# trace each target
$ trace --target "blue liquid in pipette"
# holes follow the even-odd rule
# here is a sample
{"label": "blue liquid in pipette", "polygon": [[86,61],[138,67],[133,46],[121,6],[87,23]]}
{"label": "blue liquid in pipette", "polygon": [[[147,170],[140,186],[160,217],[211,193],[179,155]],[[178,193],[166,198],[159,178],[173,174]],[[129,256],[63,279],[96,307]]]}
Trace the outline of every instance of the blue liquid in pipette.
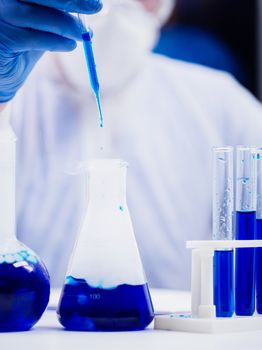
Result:
{"label": "blue liquid in pipette", "polygon": [[50,291],[49,277],[47,272],[42,263],[32,256],[26,251],[22,251],[16,254],[20,257],[19,262],[14,261],[13,263],[4,262],[0,263],[0,332],[21,331],[29,330],[40,318],[48,303]]}
{"label": "blue liquid in pipette", "polygon": [[[255,308],[255,248],[236,248],[236,274],[235,297],[235,309],[236,315],[249,316],[253,315]],[[241,240],[251,240],[255,239],[256,213],[255,211],[236,211],[236,239]]]}
{"label": "blue liquid in pipette", "polygon": [[214,258],[214,303],[216,306],[216,317],[232,317],[234,310],[234,292],[233,287],[234,283],[233,280],[234,272],[233,274],[234,266],[234,259],[233,250],[226,251],[215,251]]}
{"label": "blue liquid in pipette", "polygon": [[141,285],[130,285],[124,284],[112,289],[93,288],[87,284],[85,280],[81,279],[76,279],[70,276],[66,280],[58,308],[58,315],[60,323],[68,330],[93,331],[124,331],[143,330],[151,323],[154,317],[154,312],[147,284]]}
{"label": "blue liquid in pipette", "polygon": [[90,32],[86,32],[82,34],[83,43],[85,54],[86,61],[89,73],[90,83],[96,98],[100,119],[100,127],[103,127],[103,115],[101,105],[100,95],[99,88],[99,82],[97,73],[95,60],[92,45],[91,36]]}
{"label": "blue liquid in pipette", "polygon": [[[256,251],[256,293],[257,309],[257,313],[262,314],[262,248],[257,248]],[[256,222],[256,230],[257,228],[256,235],[256,239],[262,239],[262,219],[257,219]]]}

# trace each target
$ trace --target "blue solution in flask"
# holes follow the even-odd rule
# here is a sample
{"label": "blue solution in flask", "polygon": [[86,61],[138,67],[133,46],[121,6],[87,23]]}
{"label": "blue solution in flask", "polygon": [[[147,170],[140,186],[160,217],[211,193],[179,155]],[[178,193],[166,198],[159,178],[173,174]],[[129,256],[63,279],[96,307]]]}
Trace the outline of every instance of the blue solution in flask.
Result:
{"label": "blue solution in flask", "polygon": [[69,266],[57,311],[59,321],[67,330],[92,331],[126,331],[143,330],[150,324],[154,317],[154,312],[149,290],[142,264],[134,233],[133,227],[126,200],[126,185],[127,163],[119,159],[97,159],[90,162],[86,182],[88,186],[87,191],[88,203]]}
{"label": "blue solution in flask", "polygon": [[58,315],[60,323],[68,330],[97,331],[122,331],[143,330],[151,323],[154,317],[153,308],[147,284],[143,285],[121,285],[111,289],[95,288],[88,285],[84,279],[76,279],[69,275],[66,280],[58,309]]}
{"label": "blue solution in flask", "polygon": [[[236,275],[235,298],[235,309],[236,315],[243,316],[250,316],[254,314],[255,308],[255,248],[236,248]],[[236,211],[236,239],[241,240],[251,240],[255,239],[256,213],[255,211]]]}
{"label": "blue solution in flask", "polygon": [[216,317],[232,317],[234,310],[234,294],[233,287],[234,265],[234,257],[233,250],[215,251],[214,256],[214,303],[216,306]]}
{"label": "blue solution in flask", "polygon": [[50,291],[49,275],[45,267],[39,259],[34,255],[26,250],[21,250],[20,252],[13,254],[0,254],[0,332],[19,331],[25,331],[30,329],[40,318],[48,304]]}
{"label": "blue solution in flask", "polygon": [[[256,301],[257,313],[262,314],[262,248],[256,248]],[[257,219],[256,222],[256,238],[261,240],[262,238],[262,219]]]}

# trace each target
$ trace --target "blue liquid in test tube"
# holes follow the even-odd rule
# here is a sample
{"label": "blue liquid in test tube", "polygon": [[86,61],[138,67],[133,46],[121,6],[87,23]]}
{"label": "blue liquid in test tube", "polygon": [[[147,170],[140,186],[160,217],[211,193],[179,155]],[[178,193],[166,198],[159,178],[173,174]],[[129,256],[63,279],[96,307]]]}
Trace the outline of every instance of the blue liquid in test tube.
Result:
{"label": "blue liquid in test tube", "polygon": [[[233,147],[225,147],[223,148],[214,148],[213,151],[213,239],[218,240],[232,240],[233,236],[232,222],[233,206]],[[216,250],[214,253],[214,303],[216,306],[216,317],[232,317],[234,310],[234,272],[233,268],[234,258],[233,249],[228,250]]]}
{"label": "blue liquid in test tube", "polygon": [[[255,308],[255,278],[254,274],[255,268],[255,248],[245,248],[243,249],[239,248],[236,252],[236,315],[253,315]],[[255,239],[256,211],[237,211],[236,216],[236,239],[243,240]]]}
{"label": "blue liquid in test tube", "polygon": [[214,303],[216,306],[216,317],[232,317],[234,310],[234,292],[233,288],[234,264],[234,257],[233,250],[226,251],[215,251],[214,260]]}
{"label": "blue liquid in test tube", "polygon": [[[262,240],[262,149],[259,149],[257,156],[257,205],[256,226],[256,239]],[[256,259],[255,266],[256,274],[256,306],[258,314],[262,314],[262,248],[256,248]]]}
{"label": "blue liquid in test tube", "polygon": [[[258,314],[262,314],[262,248],[257,248],[256,251],[256,294],[257,308],[257,312]],[[257,237],[256,238],[261,240],[262,238],[262,219],[257,219],[256,222]]]}
{"label": "blue liquid in test tube", "polygon": [[[255,148],[241,147],[237,147],[237,163],[236,186],[236,239],[241,240],[251,240],[255,239],[256,225],[256,194],[257,188],[256,184],[257,178],[257,152]],[[252,316],[255,310],[255,248],[238,248],[236,251],[236,280],[235,293],[236,315],[243,316]]]}

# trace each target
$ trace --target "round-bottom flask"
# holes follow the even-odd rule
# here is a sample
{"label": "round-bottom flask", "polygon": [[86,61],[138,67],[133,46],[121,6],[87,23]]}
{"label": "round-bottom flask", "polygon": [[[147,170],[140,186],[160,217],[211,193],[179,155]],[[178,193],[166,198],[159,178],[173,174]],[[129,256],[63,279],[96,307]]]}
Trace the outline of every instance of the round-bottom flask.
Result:
{"label": "round-bottom flask", "polygon": [[127,164],[120,160],[108,160],[95,160],[90,164],[88,182],[88,205],[85,217],[71,261],[57,311],[60,323],[68,330],[91,331],[112,331],[141,330],[147,327],[152,321],[154,317],[154,312],[148,287],[143,270],[126,201],[126,172]]}
{"label": "round-bottom flask", "polygon": [[49,300],[50,288],[49,276],[46,268],[39,258],[34,252],[18,241],[14,241],[0,253],[0,331],[22,331],[29,330],[39,320],[47,306]]}
{"label": "round-bottom flask", "polygon": [[45,309],[48,303],[50,291],[49,275],[45,267],[36,254],[16,239],[15,197],[15,136],[9,123],[9,116],[8,111],[0,115],[0,332],[23,331],[28,330],[39,320]]}

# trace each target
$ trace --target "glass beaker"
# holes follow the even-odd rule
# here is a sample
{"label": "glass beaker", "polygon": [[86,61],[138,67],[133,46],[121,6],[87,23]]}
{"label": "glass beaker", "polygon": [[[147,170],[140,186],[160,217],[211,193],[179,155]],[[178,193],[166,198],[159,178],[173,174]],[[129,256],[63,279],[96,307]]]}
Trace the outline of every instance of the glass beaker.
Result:
{"label": "glass beaker", "polygon": [[1,115],[0,124],[0,332],[20,331],[29,330],[41,317],[49,301],[50,289],[49,275],[44,265],[34,252],[28,248],[16,239],[15,198],[15,137],[9,124],[8,120]]}
{"label": "glass beaker", "polygon": [[86,213],[71,260],[57,311],[60,323],[67,329],[92,331],[101,330],[141,330],[150,324],[154,317],[154,313],[150,295],[139,254],[126,201],[126,177],[127,163],[121,160],[113,159],[102,159],[92,161],[89,166],[88,177],[88,204]]}

